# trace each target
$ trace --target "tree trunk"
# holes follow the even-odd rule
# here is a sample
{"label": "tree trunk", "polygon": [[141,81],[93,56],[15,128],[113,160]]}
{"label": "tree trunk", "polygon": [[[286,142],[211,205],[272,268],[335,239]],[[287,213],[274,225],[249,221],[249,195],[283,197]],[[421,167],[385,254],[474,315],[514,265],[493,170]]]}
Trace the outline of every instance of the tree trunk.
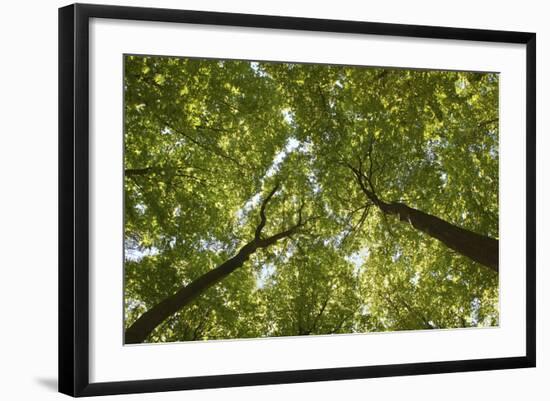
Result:
{"label": "tree trunk", "polygon": [[218,283],[242,265],[259,246],[252,241],[246,245],[232,258],[197,279],[188,285],[183,287],[173,295],[165,299],[150,309],[138,318],[125,332],[125,344],[133,344],[143,342],[156,327],[169,317],[184,307],[209,288]]}
{"label": "tree trunk", "polygon": [[391,215],[396,215],[401,221],[410,223],[415,228],[432,237],[437,239],[453,250],[493,270],[498,273],[499,269],[499,241],[490,237],[482,235],[476,233],[449,223],[437,217],[410,207],[402,203],[386,203],[379,200],[375,203],[382,212]]}
{"label": "tree trunk", "polygon": [[[499,269],[499,240],[479,234],[452,224],[435,216],[410,207],[405,204],[397,202],[387,203],[378,198],[373,188],[369,178],[363,174],[361,170],[349,166],[355,174],[359,184],[362,190],[370,201],[384,213],[388,215],[396,215],[401,221],[410,223],[413,227],[426,234],[440,241],[453,250],[489,268],[498,273]],[[366,188],[368,183],[371,189]]]}
{"label": "tree trunk", "polygon": [[255,251],[260,248],[265,248],[284,238],[292,236],[302,225],[301,209],[300,208],[298,223],[292,227],[286,230],[264,239],[261,235],[266,223],[265,207],[278,188],[277,184],[263,202],[260,211],[260,222],[256,229],[254,239],[243,246],[235,256],[229,259],[214,269],[206,273],[186,286],[179,289],[176,293],[157,304],[140,316],[125,332],[125,344],[134,344],[143,342],[151,333],[154,329],[169,317],[183,308],[208,289],[221,281],[244,264]]}

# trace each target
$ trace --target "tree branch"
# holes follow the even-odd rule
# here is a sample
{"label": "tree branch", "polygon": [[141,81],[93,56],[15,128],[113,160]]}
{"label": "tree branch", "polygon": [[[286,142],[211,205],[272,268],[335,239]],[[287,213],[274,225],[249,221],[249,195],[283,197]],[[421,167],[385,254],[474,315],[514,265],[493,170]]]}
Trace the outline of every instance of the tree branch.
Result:
{"label": "tree branch", "polygon": [[271,199],[278,190],[280,185],[281,184],[277,182],[273,189],[271,191],[263,201],[261,205],[260,212],[260,222],[255,231],[255,239],[260,241],[261,237],[261,233],[266,223],[266,219],[265,210],[267,205]]}

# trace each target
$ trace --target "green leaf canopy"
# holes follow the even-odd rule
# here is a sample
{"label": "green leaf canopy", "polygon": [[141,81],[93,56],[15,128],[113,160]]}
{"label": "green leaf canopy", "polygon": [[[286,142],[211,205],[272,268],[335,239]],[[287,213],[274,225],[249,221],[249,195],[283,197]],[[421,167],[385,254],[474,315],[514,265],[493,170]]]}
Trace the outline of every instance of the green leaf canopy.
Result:
{"label": "green leaf canopy", "polygon": [[[192,286],[211,272],[250,251],[232,270],[195,292],[192,300],[174,307],[177,311],[141,336],[148,342],[155,342],[486,326],[498,325],[498,213],[498,74],[161,57],[125,56],[125,130],[125,319],[128,330],[149,312],[151,316],[176,293]],[[483,253],[493,253],[497,267],[483,262]],[[382,205],[402,205],[401,211],[392,213]]]}

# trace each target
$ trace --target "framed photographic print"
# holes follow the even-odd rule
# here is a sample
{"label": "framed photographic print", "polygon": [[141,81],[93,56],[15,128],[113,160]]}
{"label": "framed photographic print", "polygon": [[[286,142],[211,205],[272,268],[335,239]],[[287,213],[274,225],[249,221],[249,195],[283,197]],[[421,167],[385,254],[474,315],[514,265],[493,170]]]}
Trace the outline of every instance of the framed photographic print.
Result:
{"label": "framed photographic print", "polygon": [[76,4],[59,9],[59,391],[74,396],[83,396],[529,367],[535,366],[535,33],[529,33],[193,11]]}

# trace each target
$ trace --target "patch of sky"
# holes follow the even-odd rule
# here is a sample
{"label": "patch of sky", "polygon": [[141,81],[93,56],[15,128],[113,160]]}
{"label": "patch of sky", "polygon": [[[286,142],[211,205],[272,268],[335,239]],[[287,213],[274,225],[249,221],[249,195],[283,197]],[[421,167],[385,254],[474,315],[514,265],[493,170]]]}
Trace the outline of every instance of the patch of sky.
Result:
{"label": "patch of sky", "polygon": [[134,310],[138,308],[143,308],[146,306],[144,302],[137,300],[133,299],[130,299],[126,302],[126,306],[128,310]]}
{"label": "patch of sky", "polygon": [[[273,177],[276,173],[280,171],[281,166],[287,156],[294,151],[300,146],[300,142],[292,137],[287,140],[283,149],[276,153],[270,166],[261,180],[263,184],[267,178]],[[260,203],[262,193],[258,192],[249,199],[242,208],[241,208],[236,212],[236,216],[240,222],[242,221],[248,212],[249,212]]]}
{"label": "patch of sky", "polygon": [[429,140],[428,139],[426,152],[427,160],[432,161],[436,160],[436,152],[438,145],[439,147],[440,141],[437,139],[434,140]]}
{"label": "patch of sky", "polygon": [[264,179],[274,176],[280,169],[281,166],[286,157],[296,149],[300,146],[300,142],[294,138],[290,137],[287,141],[284,148],[276,154],[270,167],[266,172]]}
{"label": "patch of sky", "polygon": [[257,274],[256,281],[256,285],[258,289],[264,288],[268,280],[274,275],[276,271],[276,266],[272,263],[267,263],[262,266],[260,270]]}
{"label": "patch of sky", "polygon": [[358,275],[365,263],[369,256],[370,252],[368,247],[365,247],[351,254],[344,257],[344,259],[353,265],[354,275]]}
{"label": "patch of sky", "polygon": [[145,257],[158,255],[160,253],[159,249],[155,247],[145,248],[133,248],[125,247],[124,252],[124,256],[126,261],[138,262]]}
{"label": "patch of sky", "polygon": [[267,72],[263,70],[260,66],[258,62],[251,62],[250,65],[251,68],[254,72],[256,76],[263,77],[268,76]]}
{"label": "patch of sky", "polygon": [[206,240],[204,239],[199,240],[199,250],[202,251],[209,251],[218,253],[219,252],[223,251],[225,248],[225,243],[214,238],[211,238]]}
{"label": "patch of sky", "polygon": [[294,123],[294,113],[289,109],[283,109],[282,111],[283,117],[286,122],[291,125]]}
{"label": "patch of sky", "polygon": [[396,262],[402,255],[401,249],[400,251],[399,249],[394,252],[394,253],[391,257],[393,262]]}
{"label": "patch of sky", "polygon": [[479,311],[481,307],[481,302],[479,298],[475,297],[471,302],[471,307],[472,309],[470,317],[472,321],[472,324],[477,326],[479,322]]}
{"label": "patch of sky", "polygon": [[323,240],[323,244],[326,246],[333,246],[334,248],[338,248],[341,246],[342,242],[347,235],[348,234],[344,231],[330,238],[328,238]]}
{"label": "patch of sky", "polygon": [[[331,208],[327,202],[323,202],[323,206],[324,210],[330,218],[334,216],[334,212]],[[316,188],[314,188],[314,192],[317,194],[320,190],[320,187],[318,192],[316,189]]]}
{"label": "patch of sky", "polygon": [[311,186],[312,190],[313,190],[314,194],[318,194],[321,190],[321,188],[316,175],[312,172],[309,172],[308,177],[308,181]]}
{"label": "patch of sky", "polygon": [[410,282],[413,286],[417,286],[419,282],[420,278],[420,273],[416,271],[412,278],[409,280]]}
{"label": "patch of sky", "polygon": [[[298,149],[299,152],[303,154],[309,154],[312,152],[313,148],[313,144],[309,141],[304,141],[300,143],[300,147]],[[315,155],[312,155],[312,159],[315,159],[314,156]]]}
{"label": "patch of sky", "polygon": [[447,173],[443,172],[440,173],[440,178],[443,184],[443,186],[446,186],[448,181],[448,177]]}

